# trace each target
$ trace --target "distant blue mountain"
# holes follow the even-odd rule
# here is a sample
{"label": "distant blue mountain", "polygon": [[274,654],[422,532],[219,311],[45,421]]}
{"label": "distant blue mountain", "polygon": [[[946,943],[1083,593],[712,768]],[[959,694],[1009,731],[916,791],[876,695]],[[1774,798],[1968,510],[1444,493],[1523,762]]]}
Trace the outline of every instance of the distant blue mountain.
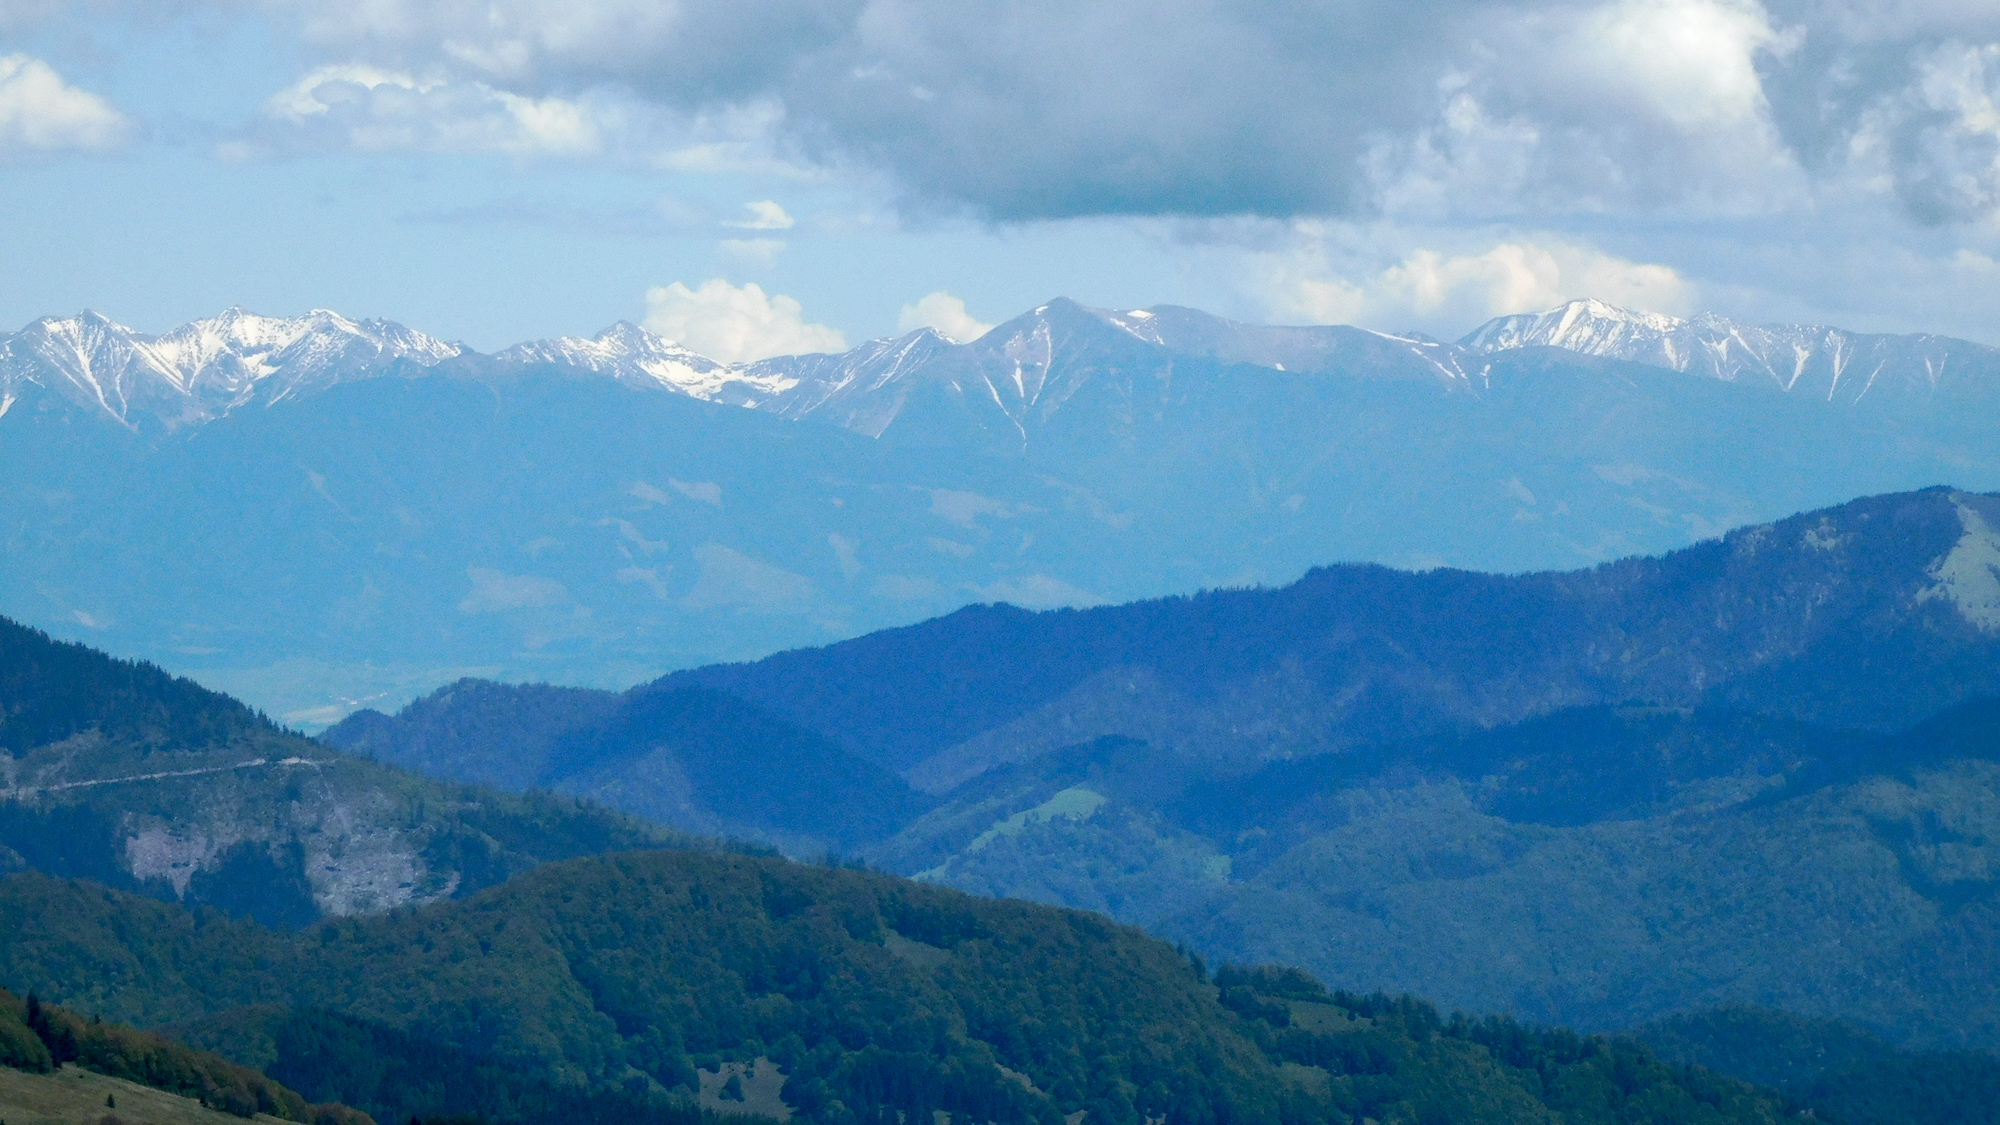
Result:
{"label": "distant blue mountain", "polygon": [[[1807,374],[1786,384],[1742,368],[1668,363],[1723,328],[1586,305],[1484,327],[1456,345],[1342,327],[1260,327],[1175,307],[1114,313],[1056,300],[962,345],[927,330],[842,353],[720,365],[631,325],[482,355],[393,324],[321,313],[286,321],[235,311],[151,338],[94,315],[40,321],[0,341],[1,610],[41,627],[187,671],[302,725],[328,723],[364,703],[390,707],[465,674],[619,687],[679,667],[760,656],[997,600],[1036,608],[1121,601],[1211,587],[1283,583],[1324,562],[1517,571],[1569,567],[1673,548],[1736,526],[1869,494],[1931,485],[2000,488],[2000,353],[1958,340],[1730,328],[1771,355],[1787,339]],[[1851,388],[1866,353],[1869,392],[1822,395],[1817,373]]]}

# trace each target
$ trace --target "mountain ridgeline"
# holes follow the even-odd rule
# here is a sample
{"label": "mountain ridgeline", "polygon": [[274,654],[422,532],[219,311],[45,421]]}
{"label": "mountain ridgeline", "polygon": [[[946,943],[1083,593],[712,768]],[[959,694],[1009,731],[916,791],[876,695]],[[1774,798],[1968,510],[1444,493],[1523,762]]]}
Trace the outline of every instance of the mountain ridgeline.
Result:
{"label": "mountain ridgeline", "polygon": [[[153,338],[93,316],[38,321],[0,345],[0,551],[0,610],[54,633],[141,655],[228,689],[290,723],[322,727],[371,699],[391,708],[465,675],[622,688],[670,668],[746,659],[999,601],[1037,608],[1122,602],[1221,586],[1286,583],[1332,560],[1512,572],[1577,566],[1680,547],[1728,528],[1865,495],[1949,483],[1972,490],[2000,488],[2000,366],[1992,349],[1964,341],[1676,322],[1583,303],[1448,344],[1345,327],[1255,327],[1176,307],[1115,313],[1056,300],[961,345],[927,330],[833,354],[719,365],[632,326],[480,354],[385,322],[224,314]],[[1692,364],[1687,348],[1728,363]]]}
{"label": "mountain ridgeline", "polygon": [[[814,838],[883,868],[962,889],[1098,910],[1179,940],[1217,961],[1294,963],[1341,987],[1419,992],[1454,1007],[1608,1029],[1736,1003],[1864,1024],[1897,1043],[1931,1049],[2000,1048],[2000,851],[2000,498],[1936,489],[1870,498],[1739,531],[1665,556],[1519,576],[1352,566],[1318,569],[1297,583],[1082,610],[975,607],[923,624],[747,663],[680,672],[622,694],[584,693],[563,708],[535,704],[553,689],[461,683],[397,716],[358,714],[323,738],[414,769],[496,781],[518,760],[569,763],[531,776],[639,813],[800,849],[776,813],[812,756],[874,794],[873,818]],[[780,746],[771,807],[748,814],[697,796],[688,812],[668,812],[669,780],[731,758],[733,771]],[[744,732],[671,718],[721,694],[738,700]]]}

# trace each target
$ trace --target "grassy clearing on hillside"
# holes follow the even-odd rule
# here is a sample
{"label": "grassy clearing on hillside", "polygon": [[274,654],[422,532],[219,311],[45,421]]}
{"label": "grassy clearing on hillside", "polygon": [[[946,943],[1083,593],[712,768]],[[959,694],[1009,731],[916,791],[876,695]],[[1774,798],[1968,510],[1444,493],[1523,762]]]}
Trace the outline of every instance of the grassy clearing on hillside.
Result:
{"label": "grassy clearing on hillside", "polygon": [[[45,1076],[0,1066],[0,1121],[8,1125],[102,1125],[109,1117],[127,1125],[244,1125],[246,1119],[201,1106],[197,1101],[68,1065]],[[261,1114],[247,1120],[260,1125],[281,1125],[281,1119]],[[107,1099],[115,1100],[115,1106],[107,1106]]]}

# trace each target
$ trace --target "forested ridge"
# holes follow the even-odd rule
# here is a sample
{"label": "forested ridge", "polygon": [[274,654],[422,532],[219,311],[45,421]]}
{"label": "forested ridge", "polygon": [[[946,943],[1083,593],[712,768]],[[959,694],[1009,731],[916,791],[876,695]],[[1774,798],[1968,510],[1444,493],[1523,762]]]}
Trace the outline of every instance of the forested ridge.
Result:
{"label": "forested ridge", "polygon": [[944,1112],[973,1121],[1050,1125],[1079,1111],[1105,1125],[1163,1118],[1175,1125],[1313,1125],[1364,1121],[1775,1122],[1793,1112],[1779,1095],[1699,1070],[1663,1066],[1637,1043],[1443,1016],[1419,1000],[1332,994],[1298,972],[1225,970],[1213,977],[1191,956],[1095,914],[975,897],[882,875],[750,856],[663,850],[552,864],[470,898],[368,918],[332,920],[294,934],[31,873],[0,879],[0,978],[140,1023],[180,1025],[182,1035],[255,1063],[311,1098],[338,1098],[380,1115],[477,1111],[496,1121],[549,1122],[606,1113],[615,1102],[630,1120],[690,1121],[700,1071],[733,1063],[777,1066],[790,1113],[828,1125],[881,1124]]}
{"label": "forested ridge", "polygon": [[159,748],[197,748],[275,733],[274,725],[242,703],[145,662],[116,659],[83,645],[55,640],[42,632],[0,617],[0,750],[17,755],[91,729],[111,738]]}
{"label": "forested ridge", "polygon": [[471,892],[550,860],[638,847],[695,843],[678,833],[584,800],[542,791],[507,793],[455,781],[426,778],[332,749],[277,726],[242,704],[147,663],[120,660],[0,618],[0,872],[26,868],[176,900],[210,905],[281,926]]}

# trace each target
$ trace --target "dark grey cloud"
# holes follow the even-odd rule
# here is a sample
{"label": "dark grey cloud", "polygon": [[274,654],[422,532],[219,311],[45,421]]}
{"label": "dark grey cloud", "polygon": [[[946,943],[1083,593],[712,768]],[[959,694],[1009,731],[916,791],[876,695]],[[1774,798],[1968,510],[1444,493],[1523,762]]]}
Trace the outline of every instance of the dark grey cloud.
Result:
{"label": "dark grey cloud", "polygon": [[1464,21],[1475,5],[1436,5],[1420,29],[1404,10],[1368,3],[1195,3],[1164,9],[1117,3],[1060,3],[995,0],[962,6],[903,2],[874,4],[855,36],[792,75],[785,99],[816,152],[846,152],[893,171],[916,198],[967,204],[997,218],[1038,218],[1110,213],[1285,214],[1352,211],[1365,204],[1360,162],[1376,136],[1410,130],[1431,114],[1441,65],[1433,38],[1445,24]]}
{"label": "dark grey cloud", "polygon": [[380,0],[361,6],[324,0],[270,0],[299,19],[305,39],[331,63],[391,66],[536,98],[576,98],[608,89],[688,118],[753,104],[773,107],[768,145],[794,160],[888,173],[913,209],[964,210],[999,221],[1109,214],[1363,215],[1373,211],[1506,216],[1594,213],[1762,214],[1793,208],[1830,187],[1864,193],[1884,177],[1909,214],[1924,222],[1956,222],[1993,213],[1995,193],[1992,44],[2000,41],[2000,4],[1818,0],[1437,0],[1423,5],[1372,0],[1194,0],[1148,7],[1104,0],[777,0],[756,4],[570,0]]}
{"label": "dark grey cloud", "polygon": [[1416,19],[1404,7],[1359,1],[1261,3],[1213,0],[1154,8],[1101,1],[994,0],[957,4],[795,0],[753,5],[663,5],[601,0],[411,3],[303,6],[306,37],[336,59],[422,71],[442,66],[489,83],[539,95],[566,94],[608,82],[685,113],[763,97],[785,107],[779,143],[820,164],[857,162],[890,172],[916,207],[966,208],[998,220],[1130,213],[1285,214],[1351,211],[1365,204],[1362,157],[1385,131],[1408,131],[1434,111],[1434,88],[1444,65],[1436,44],[1482,6],[1467,0],[1433,6]]}
{"label": "dark grey cloud", "polygon": [[1852,0],[1771,0],[1775,17],[1803,31],[1798,49],[1790,57],[1765,61],[1762,71],[1775,125],[1803,163],[1823,178],[1885,176],[1908,216],[1930,225],[1979,220],[2000,208],[2000,136],[1992,112],[2000,87],[1995,45],[2000,43],[2000,2],[1907,0],[1899,3],[1859,3]]}

